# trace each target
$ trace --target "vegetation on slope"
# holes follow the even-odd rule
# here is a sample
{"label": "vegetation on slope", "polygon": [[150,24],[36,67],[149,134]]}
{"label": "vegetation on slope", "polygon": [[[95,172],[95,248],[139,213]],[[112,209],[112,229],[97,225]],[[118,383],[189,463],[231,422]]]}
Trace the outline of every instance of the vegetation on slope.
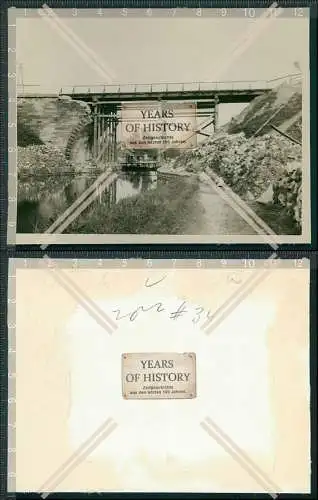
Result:
{"label": "vegetation on slope", "polygon": [[[297,81],[293,84],[283,83],[269,93],[260,96],[255,99],[236,117],[223,129],[228,133],[233,134],[243,132],[247,138],[256,135],[262,135],[271,133],[271,124],[285,131],[291,133],[293,130],[295,134],[294,138],[301,143],[301,121],[302,99],[302,90],[300,81]],[[296,118],[297,124],[293,123]],[[294,126],[294,130],[290,129]]]}
{"label": "vegetation on slope", "polygon": [[69,233],[128,234],[166,234],[171,235],[184,233],[189,225],[199,212],[200,208],[198,197],[198,182],[192,177],[191,181],[183,179],[178,179],[173,182],[165,183],[158,185],[157,189],[146,191],[136,196],[120,200],[117,204],[110,207],[106,213],[104,205],[95,202],[65,231]]}

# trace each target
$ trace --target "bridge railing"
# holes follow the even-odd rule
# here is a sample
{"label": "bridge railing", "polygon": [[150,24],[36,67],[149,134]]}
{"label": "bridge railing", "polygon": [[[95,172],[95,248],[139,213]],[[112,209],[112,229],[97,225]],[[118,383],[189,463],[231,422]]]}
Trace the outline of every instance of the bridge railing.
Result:
{"label": "bridge railing", "polygon": [[[102,84],[69,86],[61,88],[60,91],[50,89],[45,93],[63,95],[90,94],[119,94],[126,93],[130,94],[139,93],[151,93],[207,91],[228,91],[265,90],[270,90],[284,81],[293,83],[301,80],[302,73],[296,73],[283,76],[270,80],[257,80],[253,81],[249,80],[231,81],[205,82],[164,82],[128,84],[118,84],[106,85]],[[40,89],[40,85],[30,85],[25,84],[17,86],[19,94],[37,93],[38,89],[42,93],[44,93],[43,87]]]}
{"label": "bridge railing", "polygon": [[109,93],[114,94],[118,93],[119,94],[128,93],[126,94],[143,93],[170,92],[203,91],[227,91],[265,90],[271,88],[269,82],[265,80],[251,81],[240,81],[229,81],[207,82],[179,82],[161,82],[145,84],[141,83],[135,84],[91,85],[79,85],[72,87],[65,87],[61,89],[60,94],[87,94],[96,93],[107,94]]}
{"label": "bridge railing", "polygon": [[291,84],[293,83],[297,83],[301,81],[303,76],[302,73],[293,73],[295,74],[291,74],[275,78],[268,81],[269,83],[270,84],[274,86],[278,85],[284,81],[287,83]]}

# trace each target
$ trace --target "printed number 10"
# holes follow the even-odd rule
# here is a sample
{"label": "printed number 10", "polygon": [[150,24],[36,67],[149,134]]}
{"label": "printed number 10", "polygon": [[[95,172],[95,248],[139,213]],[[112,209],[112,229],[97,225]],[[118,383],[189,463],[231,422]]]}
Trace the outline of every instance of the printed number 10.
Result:
{"label": "printed number 10", "polygon": [[244,9],[245,13],[245,17],[247,17],[254,18],[255,16],[255,9],[253,8],[246,8]]}

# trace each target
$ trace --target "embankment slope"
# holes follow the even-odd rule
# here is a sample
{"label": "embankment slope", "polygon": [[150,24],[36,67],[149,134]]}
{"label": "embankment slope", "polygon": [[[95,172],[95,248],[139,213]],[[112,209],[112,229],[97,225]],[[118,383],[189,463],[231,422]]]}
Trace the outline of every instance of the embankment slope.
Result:
{"label": "embankment slope", "polygon": [[[189,171],[198,172],[208,167],[223,179],[229,187],[243,199],[252,204],[261,215],[266,214],[260,205],[272,205],[279,217],[290,219],[291,234],[299,233],[301,228],[302,158],[302,98],[301,84],[298,80],[290,83],[284,83],[278,86],[269,93],[257,98],[212,137],[193,150],[184,152],[173,162],[173,168],[184,167]],[[285,137],[270,126],[273,125],[290,137]],[[273,226],[272,221],[266,221]],[[279,223],[272,229],[279,227]]]}

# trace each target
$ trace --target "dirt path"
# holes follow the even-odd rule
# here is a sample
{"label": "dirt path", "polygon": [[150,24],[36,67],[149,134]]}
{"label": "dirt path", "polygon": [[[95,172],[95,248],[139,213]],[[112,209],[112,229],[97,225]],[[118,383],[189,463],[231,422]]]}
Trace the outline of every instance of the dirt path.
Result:
{"label": "dirt path", "polygon": [[186,234],[217,235],[254,235],[258,233],[224,200],[221,197],[210,185],[202,181],[200,182],[199,197],[201,212],[198,209],[198,216],[196,217],[196,221],[191,222],[191,223]]}

